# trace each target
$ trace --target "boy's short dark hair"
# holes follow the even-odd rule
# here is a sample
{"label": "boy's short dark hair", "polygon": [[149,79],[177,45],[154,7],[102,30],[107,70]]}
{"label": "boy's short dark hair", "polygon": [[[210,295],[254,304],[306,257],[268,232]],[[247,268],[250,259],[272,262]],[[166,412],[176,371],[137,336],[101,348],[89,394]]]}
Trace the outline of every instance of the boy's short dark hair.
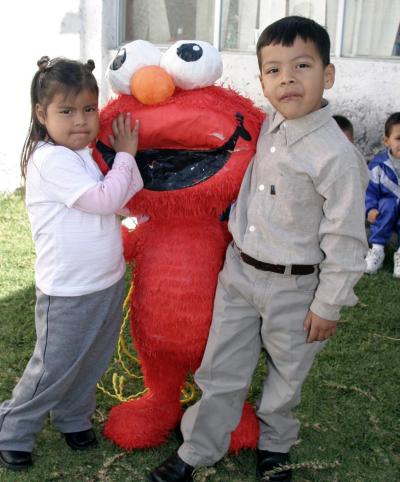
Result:
{"label": "boy's short dark hair", "polygon": [[332,116],[337,123],[339,127],[343,130],[345,130],[349,131],[353,133],[353,125],[349,119],[342,115],[334,115]]}
{"label": "boy's short dark hair", "polygon": [[392,113],[388,118],[385,123],[385,136],[388,137],[390,136],[393,126],[397,124],[400,124],[400,112],[394,112],[396,113]]}
{"label": "boy's short dark hair", "polygon": [[316,22],[311,19],[299,16],[287,16],[271,24],[263,30],[258,40],[256,49],[259,67],[261,72],[261,51],[263,47],[273,44],[281,44],[287,47],[291,47],[298,36],[305,42],[310,41],[314,43],[317,48],[324,66],[325,67],[330,64],[330,39],[326,29]]}

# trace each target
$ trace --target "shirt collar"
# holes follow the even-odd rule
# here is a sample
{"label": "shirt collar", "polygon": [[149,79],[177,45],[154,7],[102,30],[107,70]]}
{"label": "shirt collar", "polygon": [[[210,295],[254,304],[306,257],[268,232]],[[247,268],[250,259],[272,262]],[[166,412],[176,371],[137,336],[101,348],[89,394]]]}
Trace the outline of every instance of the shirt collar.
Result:
{"label": "shirt collar", "polygon": [[272,121],[268,129],[268,134],[278,130],[283,124],[286,132],[287,145],[293,144],[306,135],[320,127],[331,119],[332,117],[331,109],[329,103],[326,99],[322,99],[321,108],[305,116],[295,119],[287,120],[276,110],[272,116]]}

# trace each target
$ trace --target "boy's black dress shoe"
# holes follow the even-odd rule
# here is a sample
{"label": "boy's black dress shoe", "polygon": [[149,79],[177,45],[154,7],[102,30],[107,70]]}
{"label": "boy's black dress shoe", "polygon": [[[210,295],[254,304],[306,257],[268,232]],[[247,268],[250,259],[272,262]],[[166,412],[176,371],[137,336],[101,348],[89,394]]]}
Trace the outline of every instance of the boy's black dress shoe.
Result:
{"label": "boy's black dress shoe", "polygon": [[[289,464],[289,453],[272,452],[265,450],[257,450],[257,477],[260,479],[268,473],[268,472],[281,466]],[[268,480],[271,482],[290,482],[292,473],[291,468],[283,471],[271,474]]]}
{"label": "boy's black dress shoe", "polygon": [[151,473],[148,480],[151,482],[192,482],[193,479],[192,476],[194,469],[194,467],[186,463],[176,454],[174,454],[162,464]]}
{"label": "boy's black dress shoe", "polygon": [[21,470],[26,469],[33,465],[32,460],[31,453],[22,451],[4,450],[0,450],[0,465],[12,470]]}
{"label": "boy's black dress shoe", "polygon": [[93,429],[89,429],[83,431],[77,432],[65,433],[63,434],[65,438],[66,442],[72,449],[77,450],[88,450],[97,446],[98,442],[95,433]]}

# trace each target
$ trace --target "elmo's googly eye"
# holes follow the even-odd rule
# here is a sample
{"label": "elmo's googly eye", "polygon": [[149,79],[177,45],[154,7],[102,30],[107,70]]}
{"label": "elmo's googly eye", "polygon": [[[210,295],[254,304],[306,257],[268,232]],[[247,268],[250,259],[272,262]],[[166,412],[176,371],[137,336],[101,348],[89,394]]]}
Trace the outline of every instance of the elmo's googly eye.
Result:
{"label": "elmo's googly eye", "polygon": [[187,62],[193,62],[199,60],[203,55],[203,50],[199,44],[195,43],[184,43],[176,49],[176,52],[178,56],[179,57],[183,60]]}
{"label": "elmo's googly eye", "polygon": [[106,72],[106,77],[110,84],[113,91],[118,94],[120,93],[129,95],[131,92],[131,79],[134,73],[143,67],[150,66],[158,66],[160,62],[161,54],[159,49],[149,42],[142,40],[136,40],[121,48],[109,65]]}
{"label": "elmo's googly eye", "polygon": [[222,59],[220,53],[213,46],[206,42],[200,41],[190,41],[185,40],[177,42],[173,45],[162,55],[160,64],[171,76],[178,87],[186,90],[204,87],[212,85],[222,74]]}

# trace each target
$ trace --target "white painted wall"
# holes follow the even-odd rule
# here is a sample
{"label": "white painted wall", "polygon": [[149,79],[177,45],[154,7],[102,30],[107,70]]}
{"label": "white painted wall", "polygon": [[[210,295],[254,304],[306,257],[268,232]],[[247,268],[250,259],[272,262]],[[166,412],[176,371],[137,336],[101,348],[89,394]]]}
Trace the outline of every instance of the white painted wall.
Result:
{"label": "white painted wall", "polygon": [[[31,80],[36,70],[36,62],[42,55],[63,56],[84,60],[92,57],[96,64],[95,74],[101,89],[101,103],[110,95],[104,79],[104,71],[117,45],[118,32],[117,9],[118,0],[7,0],[1,5],[0,28],[0,48],[2,63],[0,79],[1,106],[0,127],[0,192],[14,190],[19,184],[19,157],[29,124],[30,112],[29,88]],[[349,117],[354,125],[357,144],[367,158],[379,147],[385,119],[391,112],[400,111],[400,60],[380,61],[349,59],[333,59],[337,69],[337,78],[334,88],[325,95],[332,103],[335,113],[341,113]],[[223,53],[224,65],[223,83],[234,87],[251,98],[259,105],[266,105],[258,80],[258,69],[255,55]]]}
{"label": "white painted wall", "polygon": [[75,57],[79,56],[80,40],[73,14],[79,10],[79,0],[57,1],[46,0],[24,1],[13,1],[2,2],[0,21],[0,44],[2,64],[0,79],[1,105],[0,126],[1,137],[0,148],[0,191],[6,191],[14,189],[19,183],[19,157],[29,124],[30,114],[30,99],[29,92],[31,80],[37,68],[36,62],[43,55],[56,56],[61,55]]}
{"label": "white painted wall", "polygon": [[15,0],[2,2],[0,20],[0,48],[2,65],[0,79],[1,106],[0,125],[0,192],[12,191],[20,185],[19,166],[19,157],[28,130],[30,117],[30,83],[37,69],[36,62],[43,54],[52,57],[60,56],[84,60],[92,57],[97,65],[94,73],[105,96],[104,73],[109,57],[108,45],[115,46],[116,42],[115,13],[117,0]]}

